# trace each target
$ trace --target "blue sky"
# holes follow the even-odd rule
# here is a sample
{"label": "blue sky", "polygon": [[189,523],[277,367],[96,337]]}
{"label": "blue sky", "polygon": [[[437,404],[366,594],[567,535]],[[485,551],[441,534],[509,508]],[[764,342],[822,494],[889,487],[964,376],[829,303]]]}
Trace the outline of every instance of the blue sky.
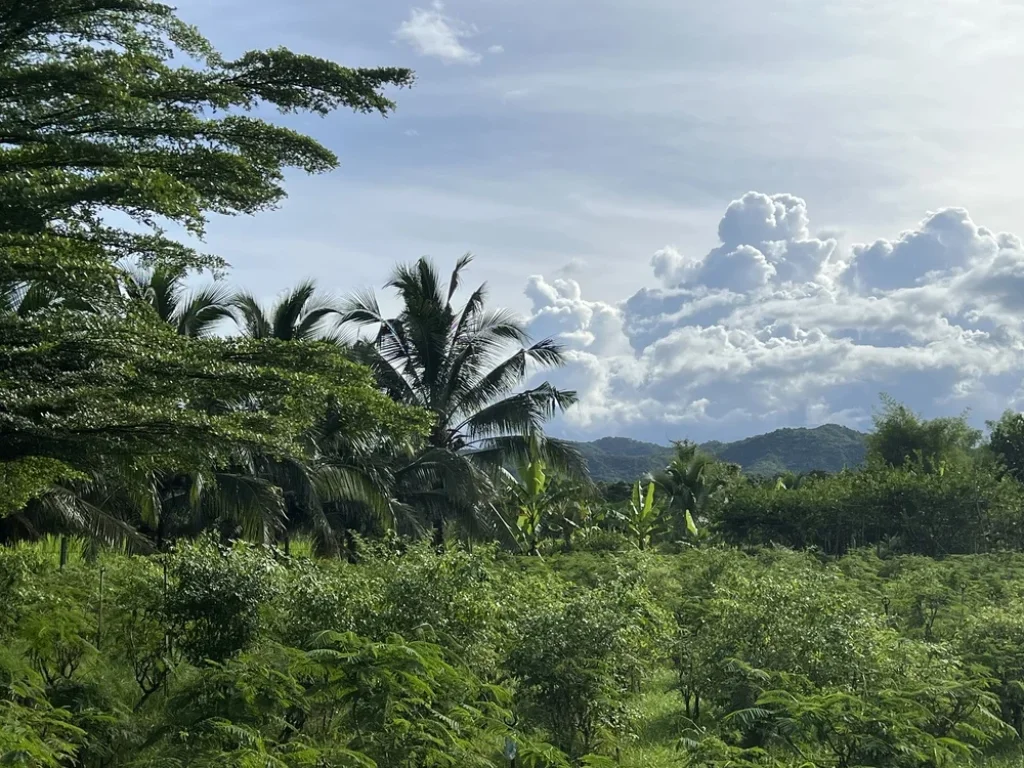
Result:
{"label": "blue sky", "polygon": [[234,265],[232,279],[266,297],[308,275],[338,294],[382,283],[393,263],[429,254],[445,266],[466,250],[478,254],[471,277],[490,283],[493,300],[525,313],[535,334],[559,336],[571,350],[571,363],[553,379],[581,391],[582,403],[557,429],[576,438],[618,434],[662,441],[681,437],[731,439],[773,428],[836,421],[864,428],[883,389],[931,416],[969,409],[977,423],[1024,402],[1024,249],[1010,233],[1024,233],[1018,181],[1024,171],[1024,50],[1024,2],[1003,0],[803,0],[686,2],[660,0],[453,0],[447,3],[181,0],[178,8],[227,54],[280,44],[356,66],[405,65],[417,70],[417,87],[395,94],[400,109],[389,119],[349,115],[291,121],[340,153],[343,167],[329,176],[294,179],[282,210],[252,219],[214,221],[207,242]]}

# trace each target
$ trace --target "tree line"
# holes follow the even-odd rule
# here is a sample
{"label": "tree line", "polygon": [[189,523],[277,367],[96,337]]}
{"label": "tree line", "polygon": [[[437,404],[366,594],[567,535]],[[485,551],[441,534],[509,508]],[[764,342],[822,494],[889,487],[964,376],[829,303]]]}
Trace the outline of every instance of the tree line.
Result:
{"label": "tree line", "polygon": [[[811,547],[836,556],[864,544],[932,555],[1018,548],[1024,438],[1020,415],[1006,414],[985,444],[964,418],[925,420],[890,402],[877,422],[867,467],[830,476],[783,477],[759,483],[683,442],[666,468],[627,485],[595,487],[572,446],[544,434],[545,424],[575,403],[575,395],[533,378],[564,361],[564,350],[552,340],[531,340],[514,314],[488,305],[485,286],[466,289],[467,255],[446,276],[427,258],[396,267],[385,288],[396,293],[398,311],[384,314],[372,291],[336,300],[303,281],[268,306],[225,281],[226,264],[165,235],[167,222],[201,236],[210,215],[251,215],[272,207],[282,198],[285,168],[320,174],[337,166],[335,154],[310,138],[252,115],[257,106],[322,116],[342,108],[386,117],[396,107],[386,91],[413,85],[413,73],[397,68],[355,69],[277,48],[227,60],[163,4],[144,0],[51,0],[12,3],[0,20],[0,249],[0,542],[75,535],[140,552],[164,551],[175,541],[213,530],[226,542],[239,538],[289,549],[295,537],[310,538],[320,554],[353,556],[355,536],[429,535],[437,547],[449,539],[497,541],[513,550],[539,554],[561,548],[681,547],[713,541]],[[197,287],[196,273],[207,271],[219,278]]]}

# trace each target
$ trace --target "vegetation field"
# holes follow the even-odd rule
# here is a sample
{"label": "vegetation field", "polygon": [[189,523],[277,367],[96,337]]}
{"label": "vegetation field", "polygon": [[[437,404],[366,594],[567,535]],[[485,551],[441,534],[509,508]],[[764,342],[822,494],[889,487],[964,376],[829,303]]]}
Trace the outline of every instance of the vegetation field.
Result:
{"label": "vegetation field", "polygon": [[22,545],[0,552],[3,723],[0,750],[10,764],[99,766],[213,765],[499,766],[513,763],[524,766],[878,766],[1017,765],[1022,756],[1018,732],[1024,722],[1024,554],[969,555],[937,561],[917,556],[881,557],[867,549],[834,560],[783,550],[743,551],[713,547],[663,555],[637,552],[556,554],[542,559],[507,555],[489,546],[438,552],[427,542],[362,544],[357,563],[291,555],[240,543],[227,548],[205,537],[153,558],[73,550],[61,570],[57,542]]}

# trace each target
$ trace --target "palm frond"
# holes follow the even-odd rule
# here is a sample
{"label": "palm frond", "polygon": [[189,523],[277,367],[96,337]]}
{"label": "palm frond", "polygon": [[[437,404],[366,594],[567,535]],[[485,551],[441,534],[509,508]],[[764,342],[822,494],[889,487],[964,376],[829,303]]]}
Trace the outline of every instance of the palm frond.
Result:
{"label": "palm frond", "polygon": [[565,477],[583,485],[584,489],[589,487],[591,481],[585,458],[572,443],[538,434],[532,437],[519,435],[508,435],[484,439],[473,445],[468,455],[474,463],[488,471],[493,471],[508,467],[522,467],[534,458],[534,452],[549,467]]}
{"label": "palm frond", "polygon": [[496,365],[492,370],[475,381],[466,381],[462,392],[458,393],[452,404],[460,412],[472,412],[485,407],[496,399],[513,391],[527,376],[531,368],[557,367],[564,363],[564,349],[557,343],[549,339],[545,339],[525,349],[521,349]]}
{"label": "palm frond", "polygon": [[236,319],[234,301],[236,297],[234,291],[228,286],[215,284],[200,289],[182,297],[173,319],[180,334],[195,338],[205,338],[211,336],[219,322],[226,319]]}
{"label": "palm frond", "polygon": [[246,538],[268,544],[275,533],[283,529],[286,513],[283,496],[280,488],[267,480],[249,475],[220,472],[214,475],[213,486],[203,494],[201,505],[203,513],[233,521],[240,526]]}
{"label": "palm frond", "polygon": [[447,297],[447,302],[449,305],[460,284],[461,272],[473,261],[473,255],[467,252],[457,260],[449,281]]}
{"label": "palm frond", "polygon": [[353,358],[370,368],[379,387],[389,394],[395,401],[411,404],[420,404],[419,395],[413,387],[391,363],[383,357],[378,346],[372,343],[363,342],[356,345],[353,349]]}
{"label": "palm frond", "polygon": [[60,296],[51,286],[41,283],[34,283],[27,286],[17,294],[16,310],[18,315],[22,317],[51,308],[60,301]]}
{"label": "palm frond", "polygon": [[391,521],[390,500],[378,484],[365,472],[356,467],[332,464],[317,467],[313,475],[313,480],[322,503],[337,502],[352,502],[364,505],[390,527]]}
{"label": "palm frond", "polygon": [[333,315],[340,314],[339,308],[326,305],[308,309],[294,329],[293,340],[303,340],[322,339],[328,332],[325,327],[326,320]]}
{"label": "palm frond", "polygon": [[37,530],[81,535],[100,541],[109,546],[121,546],[132,552],[147,553],[153,551],[153,545],[129,520],[125,520],[93,503],[87,498],[90,488],[88,483],[79,488],[56,486],[30,503],[25,512],[26,516],[37,521]]}
{"label": "palm frond", "polygon": [[239,312],[236,320],[245,336],[255,339],[267,339],[272,337],[273,325],[266,312],[256,297],[252,293],[244,292],[235,297],[231,305]]}
{"label": "palm frond", "polygon": [[172,322],[178,308],[182,289],[184,273],[179,270],[157,267],[151,271],[146,288],[148,302],[156,311],[161,320],[168,323]]}
{"label": "palm frond", "polygon": [[340,306],[341,314],[340,323],[350,323],[358,325],[372,325],[381,324],[385,322],[375,295],[371,289],[354,293],[344,300]]}
{"label": "palm frond", "polygon": [[457,429],[464,432],[473,439],[478,439],[508,435],[526,435],[543,430],[544,424],[560,412],[566,410],[577,401],[576,392],[558,390],[546,382],[537,387],[515,394],[493,403],[468,417]]}
{"label": "palm frond", "polygon": [[301,282],[276,302],[271,312],[272,337],[283,340],[293,340],[293,334],[304,316],[307,306],[313,299],[317,289],[314,281],[306,280]]}

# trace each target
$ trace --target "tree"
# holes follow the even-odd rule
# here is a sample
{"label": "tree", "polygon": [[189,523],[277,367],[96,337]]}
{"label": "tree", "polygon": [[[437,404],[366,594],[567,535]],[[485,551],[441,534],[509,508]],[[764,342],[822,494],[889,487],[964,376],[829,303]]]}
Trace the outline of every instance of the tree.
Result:
{"label": "tree", "polygon": [[241,330],[246,337],[256,339],[274,338],[284,341],[303,341],[321,339],[327,335],[326,321],[333,315],[340,316],[341,310],[328,298],[318,295],[314,281],[304,281],[283,296],[267,311],[251,293],[240,294],[233,302],[238,311]]}
{"label": "tree", "polygon": [[993,453],[1010,475],[1020,481],[1024,481],[1024,414],[1008,411],[997,421],[986,424],[991,431],[989,444]]}
{"label": "tree", "polygon": [[694,443],[684,442],[675,442],[675,454],[667,467],[654,475],[654,480],[660,489],[669,496],[668,504],[674,536],[680,539],[695,532],[694,519],[702,517],[706,506],[711,496],[727,484],[730,474],[730,469],[712,456],[701,451]]}
{"label": "tree", "polygon": [[538,555],[538,546],[544,534],[545,519],[550,500],[548,496],[548,477],[538,441],[535,439],[530,441],[527,458],[518,463],[515,474],[507,473],[504,491],[510,500],[516,533],[529,555]]}
{"label": "tree", "polygon": [[897,403],[889,398],[883,397],[884,409],[875,419],[875,431],[867,437],[868,458],[899,469],[909,463],[919,463],[927,471],[938,471],[943,464],[966,460],[979,442],[982,434],[967,423],[965,416],[924,420],[904,405]]}
{"label": "tree", "polygon": [[[4,270],[20,279],[28,272],[50,280],[57,277],[53,267],[65,263],[62,280],[107,272],[111,254],[207,265],[211,260],[164,236],[153,224],[162,217],[201,235],[207,213],[255,213],[273,206],[283,197],[283,168],[292,166],[315,174],[337,166],[336,155],[310,138],[244,114],[262,105],[323,116],[341,107],[386,115],[395,106],[381,91],[388,85],[405,86],[413,82],[409,70],[390,68],[353,70],[322,59],[281,50],[251,51],[234,60],[223,59],[197,31],[176,18],[171,7],[149,0],[14,0],[0,18],[0,79],[5,97],[0,113],[3,177],[0,183],[0,231],[7,254]],[[114,227],[100,213],[115,210],[150,228],[141,232]],[[174,52],[193,58],[194,65],[170,66]]]}
{"label": "tree", "polygon": [[234,318],[233,309],[234,292],[224,285],[213,285],[189,293],[185,287],[186,274],[183,270],[159,266],[150,270],[135,269],[127,273],[126,290],[129,297],[152,307],[159,319],[174,328],[180,335],[206,339],[215,332],[217,324],[224,320]]}
{"label": "tree", "polygon": [[[131,467],[132,472],[203,470],[231,459],[241,447],[301,454],[301,437],[320,416],[329,397],[343,403],[354,433],[377,425],[396,410],[376,395],[365,373],[338,355],[310,347],[284,349],[274,343],[184,338],[127,295],[119,261],[174,270],[223,264],[167,237],[156,223],[165,220],[201,236],[208,214],[250,214],[272,207],[285,195],[281,184],[285,167],[323,173],[338,164],[334,154],[310,138],[245,114],[260,106],[323,115],[341,107],[386,115],[394,106],[382,89],[412,83],[410,71],[390,68],[356,70],[282,49],[248,52],[235,61],[222,58],[195,30],[179,21],[170,7],[148,0],[45,0],[8,2],[0,16],[0,220],[0,281],[4,296],[47,296],[46,312],[0,311],[0,470],[18,493],[0,500],[2,514],[62,481]],[[243,401],[260,407],[219,411],[181,406],[215,399]],[[176,52],[193,60],[178,67],[168,63]],[[120,228],[111,212],[130,218],[134,226]]]}
{"label": "tree", "polygon": [[[640,551],[647,549],[664,530],[666,522],[663,508],[655,505],[655,498],[656,482],[649,481],[644,492],[642,484],[639,480],[633,488],[632,497],[629,504],[619,516],[626,528],[627,533],[631,540]],[[691,518],[688,524],[693,525]]]}
{"label": "tree", "polygon": [[[576,402],[575,393],[560,390],[546,382],[532,388],[520,389],[534,368],[552,368],[565,362],[562,348],[549,338],[529,345],[528,334],[513,314],[504,310],[485,310],[486,287],[479,286],[460,309],[451,303],[472,257],[460,258],[446,286],[429,258],[396,268],[386,287],[395,288],[402,305],[397,317],[385,316],[371,291],[351,298],[343,321],[376,330],[373,340],[357,345],[356,356],[374,371],[379,386],[398,403],[420,407],[430,412],[432,422],[426,444],[402,471],[413,480],[405,498],[426,513],[440,544],[445,521],[453,515],[471,530],[479,529],[484,502],[493,488],[493,475],[498,468],[527,457],[531,436],[543,436],[544,423]],[[583,463],[577,452],[562,441],[541,438],[541,455],[553,467],[583,473]]]}

